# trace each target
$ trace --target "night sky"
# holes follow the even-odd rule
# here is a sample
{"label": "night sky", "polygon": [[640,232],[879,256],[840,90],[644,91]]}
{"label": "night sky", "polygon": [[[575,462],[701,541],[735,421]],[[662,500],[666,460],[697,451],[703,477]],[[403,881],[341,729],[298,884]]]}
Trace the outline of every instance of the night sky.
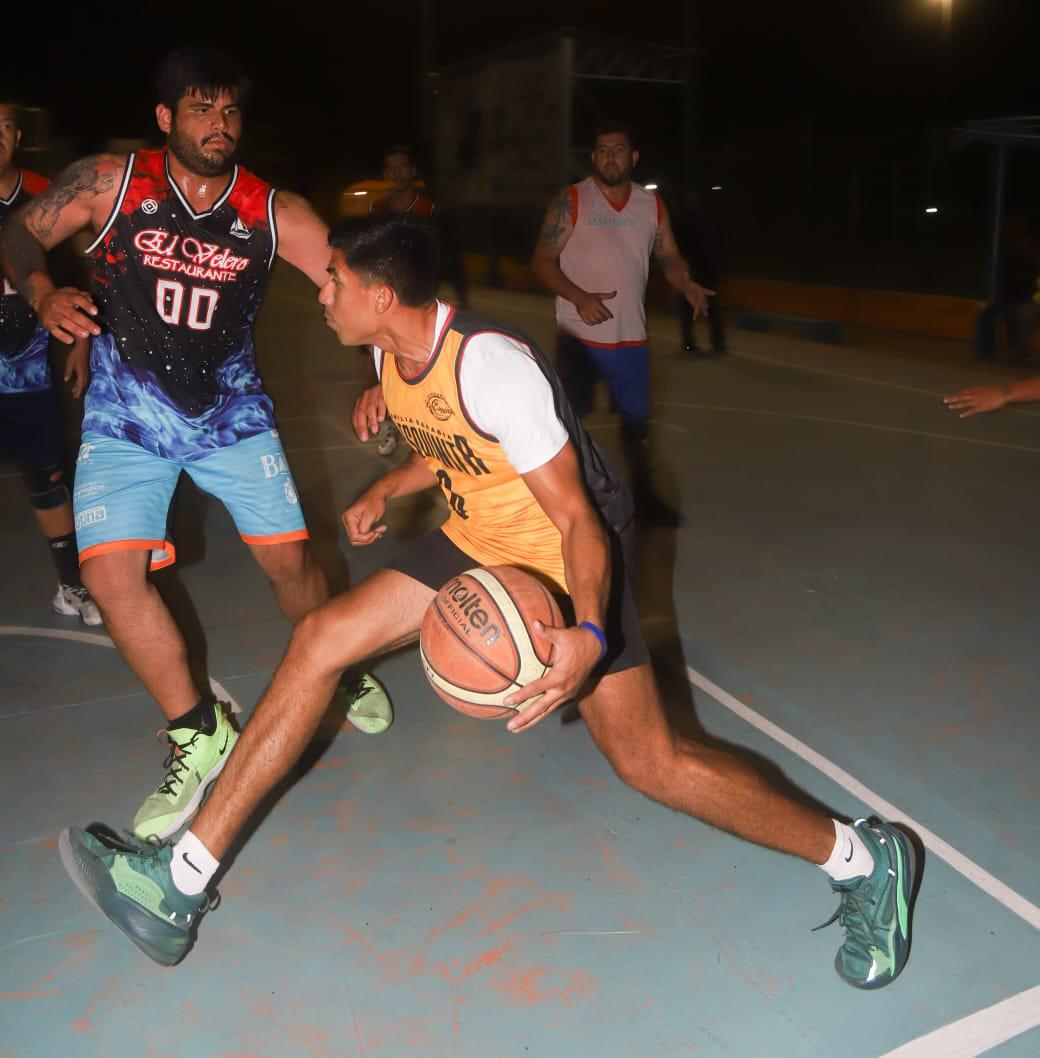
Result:
{"label": "night sky", "polygon": [[[490,5],[469,0],[432,0],[432,57],[437,66],[565,25],[677,45],[691,38],[704,51],[698,120],[704,136],[724,135],[810,113],[821,128],[857,129],[883,125],[912,126],[947,113],[957,117],[1040,112],[1040,79],[1037,75],[1040,22],[1036,0],[954,0],[952,44],[947,62],[944,53],[939,0],[848,0],[802,3],[743,2],[626,4],[532,0],[519,4]],[[0,84],[52,109],[57,130],[73,137],[80,150],[96,149],[108,135],[137,136],[153,127],[151,73],[157,58],[176,42],[206,38],[238,53],[258,84],[249,122],[265,137],[277,131],[289,150],[332,161],[377,156],[382,143],[416,136],[416,72],[420,59],[420,6],[415,0],[392,5],[322,4],[313,17],[293,19],[285,7],[276,18],[243,18],[244,5],[108,5],[64,21],[52,14],[38,18],[6,12]],[[205,29],[185,27],[205,18]]]}

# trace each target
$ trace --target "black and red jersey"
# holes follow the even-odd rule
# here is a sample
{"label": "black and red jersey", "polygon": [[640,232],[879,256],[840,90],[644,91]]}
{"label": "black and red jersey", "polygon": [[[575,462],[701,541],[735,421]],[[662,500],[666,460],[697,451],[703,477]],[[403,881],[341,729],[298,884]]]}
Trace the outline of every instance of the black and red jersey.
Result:
{"label": "black and red jersey", "polygon": [[91,382],[83,427],[134,441],[167,457],[178,458],[228,444],[274,426],[270,400],[263,392],[254,362],[253,329],[277,249],[273,187],[236,165],[223,194],[211,207],[197,211],[171,179],[166,148],[130,155],[112,213],[87,252],[92,264],[92,295],[98,307],[103,334],[93,340]]}
{"label": "black and red jersey", "polygon": [[[32,308],[4,276],[0,298],[0,392],[12,393],[46,389],[51,385],[47,357],[47,333],[40,324]],[[49,186],[47,178],[29,170],[19,170],[18,180],[12,192],[6,197],[0,197],[0,227],[24,204]]]}

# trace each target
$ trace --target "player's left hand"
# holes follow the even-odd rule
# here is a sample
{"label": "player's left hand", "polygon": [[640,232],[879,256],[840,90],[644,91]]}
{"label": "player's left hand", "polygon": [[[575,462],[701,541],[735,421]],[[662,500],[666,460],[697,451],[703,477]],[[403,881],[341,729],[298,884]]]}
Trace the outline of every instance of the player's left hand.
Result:
{"label": "player's left hand", "polygon": [[356,401],[352,419],[352,423],[356,434],[361,442],[367,442],[370,436],[375,436],[379,429],[380,423],[385,419],[387,412],[385,401],[380,384],[376,384],[362,392]]}
{"label": "player's left hand", "polygon": [[89,380],[89,367],[88,363],[89,347],[85,341],[78,341],[67,356],[63,378],[65,382],[72,382],[72,394],[75,399],[81,397]]}
{"label": "player's left hand", "polygon": [[701,316],[707,316],[709,308],[708,297],[715,295],[716,291],[699,285],[691,279],[688,279],[684,294],[687,300],[694,310],[693,314],[695,319]]}
{"label": "player's left hand", "polygon": [[512,734],[524,731],[541,720],[561,704],[574,698],[600,659],[601,649],[599,640],[592,632],[578,627],[568,628],[545,627],[540,621],[534,621],[535,634],[556,646],[555,659],[551,668],[545,676],[528,684],[505,700],[504,704],[516,707],[527,701],[531,703],[508,722],[507,727]]}
{"label": "player's left hand", "polygon": [[354,546],[363,546],[373,543],[384,535],[388,528],[386,524],[378,524],[386,511],[386,499],[374,489],[369,489],[341,514],[341,518],[350,542]]}
{"label": "player's left hand", "polygon": [[957,417],[962,419],[976,414],[995,411],[1005,406],[1008,402],[1009,390],[1004,386],[983,386],[967,388],[943,399],[947,407],[959,413]]}

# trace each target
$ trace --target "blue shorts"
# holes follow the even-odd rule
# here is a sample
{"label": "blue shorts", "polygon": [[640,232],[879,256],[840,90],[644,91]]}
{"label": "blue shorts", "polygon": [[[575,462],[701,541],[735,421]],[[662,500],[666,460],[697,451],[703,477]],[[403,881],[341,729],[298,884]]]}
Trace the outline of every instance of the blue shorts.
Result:
{"label": "blue shorts", "polygon": [[175,461],[158,456],[133,443],[92,432],[84,433],[77,461],[73,497],[76,533],[81,563],[94,556],[115,551],[152,550],[151,570],[160,569],[175,562],[175,548],[167,528],[170,505],[181,471],[186,472],[200,489],[220,500],[229,511],[243,540],[252,545],[266,545],[306,539],[308,535],[293,480],[276,430],[258,434],[190,461]]}
{"label": "blue shorts", "polygon": [[587,343],[565,332],[560,332],[557,349],[557,368],[569,400],[580,419],[593,409],[596,385],[601,377],[606,380],[610,393],[612,406],[621,416],[624,433],[639,439],[645,438],[651,405],[649,350],[647,344],[627,343],[615,346],[603,346]]}

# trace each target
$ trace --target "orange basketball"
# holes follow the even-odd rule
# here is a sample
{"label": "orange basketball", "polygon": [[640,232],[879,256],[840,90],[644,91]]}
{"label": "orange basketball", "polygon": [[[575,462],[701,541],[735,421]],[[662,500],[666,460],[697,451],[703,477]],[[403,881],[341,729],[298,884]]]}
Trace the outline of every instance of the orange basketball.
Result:
{"label": "orange basketball", "polygon": [[511,715],[519,711],[502,703],[505,697],[524,685],[542,677],[552,664],[556,647],[534,634],[533,623],[537,618],[546,626],[564,627],[561,612],[552,594],[535,578],[511,566],[477,568],[453,578],[441,588],[426,612],[420,629],[420,656],[425,673],[436,693],[454,709],[473,717],[492,719]]}

